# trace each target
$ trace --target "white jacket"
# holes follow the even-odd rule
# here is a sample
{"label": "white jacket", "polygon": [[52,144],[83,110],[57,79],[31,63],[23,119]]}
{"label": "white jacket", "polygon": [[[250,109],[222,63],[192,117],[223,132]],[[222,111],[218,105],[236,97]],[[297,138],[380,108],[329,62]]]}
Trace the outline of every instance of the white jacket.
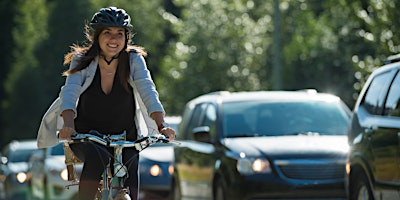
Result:
{"label": "white jacket", "polygon": [[[63,120],[61,116],[62,111],[69,109],[74,110],[75,114],[77,113],[76,108],[80,95],[89,87],[92,82],[98,66],[98,57],[96,57],[89,65],[88,67],[82,70],[68,76],[67,77],[65,85],[61,88],[60,97],[55,100],[43,116],[39,129],[37,137],[37,144],[39,148],[44,148],[53,146],[59,143],[57,136],[57,132],[63,127]],[[146,136],[147,134],[159,131],[154,120],[150,118],[150,114],[154,112],[165,112],[161,103],[159,100],[157,91],[145,62],[143,56],[134,52],[130,52],[130,75],[129,84],[132,86],[135,99],[135,104],[136,108],[135,115],[135,122],[138,133],[138,137]],[[70,69],[76,68],[77,64],[76,56],[74,56],[70,65]]]}

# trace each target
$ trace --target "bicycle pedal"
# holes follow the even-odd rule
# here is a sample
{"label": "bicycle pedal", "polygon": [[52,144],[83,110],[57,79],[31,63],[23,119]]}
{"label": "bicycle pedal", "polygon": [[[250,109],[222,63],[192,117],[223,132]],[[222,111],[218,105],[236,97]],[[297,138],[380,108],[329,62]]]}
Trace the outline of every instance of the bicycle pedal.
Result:
{"label": "bicycle pedal", "polygon": [[69,189],[70,189],[71,186],[78,186],[79,184],[79,182],[74,183],[70,184],[69,184],[64,187],[68,190]]}

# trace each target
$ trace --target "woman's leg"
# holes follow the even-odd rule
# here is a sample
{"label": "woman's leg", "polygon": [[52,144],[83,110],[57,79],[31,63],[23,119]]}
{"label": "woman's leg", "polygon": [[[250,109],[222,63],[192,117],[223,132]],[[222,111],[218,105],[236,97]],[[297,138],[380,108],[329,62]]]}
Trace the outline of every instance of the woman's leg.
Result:
{"label": "woman's leg", "polygon": [[91,143],[79,143],[75,144],[71,144],[71,148],[74,153],[80,160],[84,162],[79,184],[79,200],[90,200],[94,199],[94,197],[97,191],[102,174],[109,161],[110,155],[106,148],[100,145]]}
{"label": "woman's leg", "polygon": [[127,148],[123,149],[123,163],[128,167],[128,171],[129,175],[126,181],[125,182],[125,186],[128,186],[130,190],[130,195],[132,200],[136,200],[139,199],[139,177],[138,173],[139,155],[138,151],[132,148]]}

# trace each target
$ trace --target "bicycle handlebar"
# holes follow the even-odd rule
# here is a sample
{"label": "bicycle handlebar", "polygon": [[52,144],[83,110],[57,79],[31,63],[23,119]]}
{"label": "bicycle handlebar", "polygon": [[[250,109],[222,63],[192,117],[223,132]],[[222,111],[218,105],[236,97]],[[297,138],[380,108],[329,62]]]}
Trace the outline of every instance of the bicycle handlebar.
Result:
{"label": "bicycle handlebar", "polygon": [[60,140],[60,142],[75,143],[90,141],[92,141],[108,147],[134,147],[136,150],[141,151],[150,146],[157,143],[167,143],[171,142],[164,135],[160,134],[152,134],[148,136],[139,139],[135,141],[125,141],[126,131],[118,135],[102,135],[96,131],[92,131],[86,134],[84,133],[77,133],[72,136],[70,140]]}

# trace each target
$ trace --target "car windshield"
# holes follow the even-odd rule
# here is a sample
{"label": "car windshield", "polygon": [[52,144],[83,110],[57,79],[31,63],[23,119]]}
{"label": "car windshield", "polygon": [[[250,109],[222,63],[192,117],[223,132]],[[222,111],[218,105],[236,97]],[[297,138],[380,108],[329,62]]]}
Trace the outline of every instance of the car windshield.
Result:
{"label": "car windshield", "polygon": [[9,153],[8,160],[8,162],[27,162],[29,158],[29,157],[33,151],[31,150],[33,149],[17,149],[14,151]]}
{"label": "car windshield", "polygon": [[286,102],[247,101],[249,102],[235,102],[225,103],[222,108],[223,112],[222,118],[225,137],[241,137],[264,136],[299,135],[299,134],[338,135],[346,135],[349,124],[349,115],[343,104],[336,102],[314,101]]}

